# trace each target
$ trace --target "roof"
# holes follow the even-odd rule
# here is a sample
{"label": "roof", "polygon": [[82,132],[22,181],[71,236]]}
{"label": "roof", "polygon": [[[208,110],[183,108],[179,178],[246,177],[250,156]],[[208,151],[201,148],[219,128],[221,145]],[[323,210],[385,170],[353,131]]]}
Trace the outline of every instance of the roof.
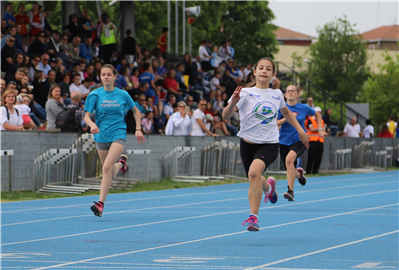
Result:
{"label": "roof", "polygon": [[307,35],[297,32],[281,27],[278,28],[278,29],[274,31],[275,36],[276,34],[276,39],[279,40],[310,40],[310,41],[314,38],[311,36]]}
{"label": "roof", "polygon": [[380,39],[389,40],[399,40],[399,25],[392,25],[388,26],[382,26],[372,30],[365,32],[360,35],[362,35],[364,40],[382,40]]}

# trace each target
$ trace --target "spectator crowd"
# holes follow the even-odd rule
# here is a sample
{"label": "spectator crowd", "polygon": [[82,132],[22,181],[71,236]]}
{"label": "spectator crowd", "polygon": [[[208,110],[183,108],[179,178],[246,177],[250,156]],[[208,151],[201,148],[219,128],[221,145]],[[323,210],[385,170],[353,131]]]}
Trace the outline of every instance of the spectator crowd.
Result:
{"label": "spectator crowd", "polygon": [[[169,28],[159,29],[159,38],[153,49],[139,47],[130,29],[126,30],[125,36],[118,49],[115,36],[117,27],[105,12],[96,21],[91,18],[87,9],[83,9],[81,15],[70,14],[68,24],[62,27],[62,32],[53,29],[48,21],[51,11],[40,6],[38,2],[32,2],[32,10],[26,10],[25,5],[21,2],[16,9],[12,2],[8,2],[2,15],[1,32],[1,55],[2,130],[25,130],[39,129],[89,132],[84,120],[84,101],[90,92],[102,86],[100,74],[102,64],[113,64],[117,71],[116,87],[126,90],[136,103],[142,117],[142,129],[144,133],[201,136],[237,135],[240,118],[236,112],[231,119],[225,120],[220,116],[236,86],[243,86],[255,80],[251,62],[245,65],[237,63],[234,59],[235,51],[230,40],[226,40],[217,45],[210,39],[204,39],[195,55],[184,54],[179,62],[175,63],[166,62],[167,41]],[[368,126],[362,133],[354,120],[346,126],[343,134],[347,136],[374,136],[374,131]],[[73,111],[73,127],[61,127],[57,123],[59,115],[65,111]],[[397,136],[396,127],[392,123],[392,119],[378,136]],[[331,133],[336,135],[338,127],[332,124],[329,118],[332,110],[327,110],[323,118]],[[135,132],[135,124],[133,115],[130,111],[126,116],[127,132]],[[271,82],[270,88],[281,89],[280,79],[274,77]],[[308,100],[308,105],[314,107],[313,100]]]}

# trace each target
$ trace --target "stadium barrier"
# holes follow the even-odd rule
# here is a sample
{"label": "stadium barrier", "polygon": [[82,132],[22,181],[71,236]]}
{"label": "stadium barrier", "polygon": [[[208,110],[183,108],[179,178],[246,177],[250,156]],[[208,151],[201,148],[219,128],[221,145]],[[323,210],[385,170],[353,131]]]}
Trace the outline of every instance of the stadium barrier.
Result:
{"label": "stadium barrier", "polygon": [[1,150],[0,152],[0,156],[8,156],[9,162],[9,192],[11,196],[12,194],[12,169],[12,156],[14,155],[14,151],[12,150]]}

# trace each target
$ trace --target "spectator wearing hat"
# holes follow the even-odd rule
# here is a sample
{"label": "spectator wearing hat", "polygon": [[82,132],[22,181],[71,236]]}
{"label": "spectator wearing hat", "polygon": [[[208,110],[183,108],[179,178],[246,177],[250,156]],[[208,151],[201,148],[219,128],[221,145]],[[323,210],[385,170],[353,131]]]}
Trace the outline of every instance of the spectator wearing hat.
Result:
{"label": "spectator wearing hat", "polygon": [[14,48],[15,40],[16,39],[11,36],[10,36],[6,38],[6,43],[4,47],[2,48],[1,53],[1,71],[3,72],[7,72],[8,68],[13,64],[13,59],[16,52]]}
{"label": "spectator wearing hat", "polygon": [[63,44],[61,44],[59,48],[60,48],[60,51],[58,55],[59,58],[62,59],[63,62],[62,63],[65,68],[65,72],[68,72],[72,70],[74,65],[74,64],[73,60],[69,57],[68,52],[68,46]]}
{"label": "spectator wearing hat", "polygon": [[60,47],[59,43],[60,33],[56,30],[54,31],[53,31],[51,35],[50,40],[48,43],[48,47],[47,51],[50,57],[51,58],[57,58],[60,51]]}

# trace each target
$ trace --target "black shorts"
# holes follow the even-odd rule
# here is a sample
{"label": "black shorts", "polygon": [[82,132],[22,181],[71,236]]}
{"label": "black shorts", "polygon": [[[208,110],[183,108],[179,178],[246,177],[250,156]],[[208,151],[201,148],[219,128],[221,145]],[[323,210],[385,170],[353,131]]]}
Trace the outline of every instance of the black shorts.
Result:
{"label": "black shorts", "polygon": [[269,167],[276,159],[278,157],[279,143],[271,144],[254,144],[248,143],[241,139],[240,142],[240,152],[241,158],[244,168],[246,174],[248,178],[249,169],[254,159],[258,159],[262,160],[265,164],[265,169]]}
{"label": "black shorts", "polygon": [[[286,168],[285,161],[285,160],[287,156],[290,151],[294,151],[297,155],[297,159],[299,157],[305,152],[306,148],[303,144],[302,142],[297,142],[289,146],[280,144],[280,155],[283,162],[285,168]],[[297,163],[296,159],[294,163],[294,164],[296,168]]]}

